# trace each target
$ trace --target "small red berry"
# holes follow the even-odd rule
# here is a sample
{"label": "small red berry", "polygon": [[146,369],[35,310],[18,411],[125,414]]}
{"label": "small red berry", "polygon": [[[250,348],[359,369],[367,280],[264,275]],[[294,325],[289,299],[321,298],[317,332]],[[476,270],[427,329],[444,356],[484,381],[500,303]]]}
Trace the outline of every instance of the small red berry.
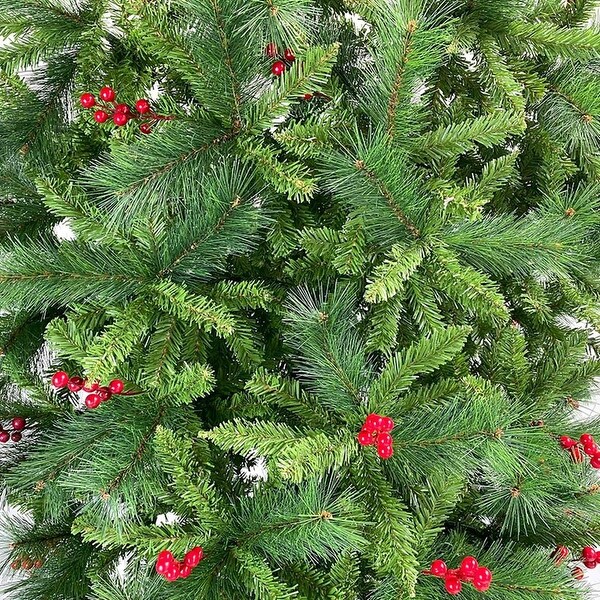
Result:
{"label": "small red berry", "polygon": [[305,93],[307,94],[304,94],[303,99],[306,101],[310,101],[313,97],[313,95],[309,93]]}
{"label": "small red berry", "polygon": [[142,134],[148,134],[152,133],[152,126],[148,123],[142,123],[139,128]]}
{"label": "small red berry", "polygon": [[577,463],[581,463],[583,460],[583,455],[579,447],[580,446],[573,446],[569,451],[571,455],[573,462]]}
{"label": "small red berry", "polygon": [[20,442],[22,438],[22,434],[19,432],[13,432],[11,435],[11,440],[14,442]]}
{"label": "small red berry", "polygon": [[558,546],[552,553],[551,557],[554,561],[556,565],[560,565],[569,554],[569,550],[565,545]]}
{"label": "small red berry", "polygon": [[275,58],[278,54],[278,50],[277,46],[273,41],[266,46],[265,51],[266,55],[271,58]]}
{"label": "small red berry", "polygon": [[588,569],[595,569],[597,565],[597,564],[596,560],[588,561],[589,560],[584,560],[583,563]]}
{"label": "small red berry", "polygon": [[381,430],[382,418],[379,414],[372,413],[367,416],[365,421],[364,428],[365,429],[372,432]]}
{"label": "small red berry", "polygon": [[0,432],[0,443],[7,443],[10,439],[10,434],[5,431],[1,431],[3,432]]}
{"label": "small red berry", "polygon": [[96,393],[90,393],[85,399],[85,403],[88,408],[91,409],[95,409],[100,405],[101,401],[100,396]]}
{"label": "small red berry", "polygon": [[35,559],[34,565],[33,563],[34,568],[40,568],[42,567],[44,563],[42,559],[37,559],[36,561]]}
{"label": "small red berry", "polygon": [[99,95],[102,100],[108,102],[112,102],[115,98],[115,92],[112,88],[108,86],[104,86],[100,91]]}
{"label": "small red berry", "polygon": [[561,446],[565,449],[569,449],[577,444],[577,441],[574,440],[568,436],[561,436],[560,441]]}
{"label": "small red berry", "polygon": [[464,579],[472,579],[479,566],[478,562],[475,558],[471,556],[466,556],[462,561],[460,567],[460,577]]}
{"label": "small red berry", "polygon": [[164,575],[167,580],[172,582],[178,579],[180,575],[181,564],[175,560],[167,570]]}
{"label": "small red berry", "polygon": [[51,383],[54,387],[61,388],[66,387],[69,380],[69,377],[67,373],[63,371],[59,371],[52,376]]}
{"label": "small red berry", "polygon": [[122,113],[127,115],[131,115],[131,111],[130,106],[124,103],[120,103],[115,106],[115,112],[118,113]]}
{"label": "small red berry", "polygon": [[151,107],[149,101],[145,99],[138,99],[135,106],[137,112],[141,114],[145,114],[149,112]]}
{"label": "small red berry", "polygon": [[289,62],[293,62],[295,59],[296,58],[293,52],[290,48],[286,48],[284,51],[284,56],[285,60]]}
{"label": "small red berry", "polygon": [[483,566],[479,566],[476,570],[473,576],[473,582],[474,587],[480,591],[486,591],[491,584],[492,578],[492,573],[487,567]]}
{"label": "small red berry", "polygon": [[184,560],[184,564],[192,568],[195,568],[203,558],[204,555],[202,547],[197,546],[193,548],[186,553]]}
{"label": "small red berry", "polygon": [[15,431],[21,431],[25,428],[26,424],[26,420],[22,417],[16,417],[12,419],[12,426]]}
{"label": "small red berry", "polygon": [[592,435],[588,433],[585,433],[580,436],[580,443],[584,445],[594,443],[594,439]]}
{"label": "small red berry", "polygon": [[108,387],[104,386],[98,388],[97,392],[96,392],[102,402],[109,400],[112,396],[112,393]]}
{"label": "small red berry", "polygon": [[391,445],[378,445],[377,452],[380,458],[384,459],[388,459],[392,457],[393,455],[393,446]]}
{"label": "small red berry", "polygon": [[33,566],[33,562],[30,559],[26,558],[28,559],[24,559],[22,563],[22,568],[26,570],[30,570]]}
{"label": "small red berry", "polygon": [[591,561],[596,561],[597,557],[597,553],[595,549],[591,546],[587,546],[582,549],[582,557],[584,560]]}
{"label": "small red berry", "polygon": [[120,127],[126,125],[129,119],[128,115],[122,112],[116,112],[113,116],[113,120],[114,124]]}
{"label": "small red berry", "polygon": [[600,469],[600,454],[598,454],[591,458],[590,465],[595,469]]}
{"label": "small red berry", "polygon": [[274,76],[281,76],[285,70],[286,69],[285,65],[286,64],[281,61],[275,61],[271,67],[271,71]]}
{"label": "small red berry", "polygon": [[123,381],[119,379],[116,379],[109,382],[108,387],[112,394],[119,394],[123,391],[124,387],[124,385]]}
{"label": "small red berry", "polygon": [[456,577],[452,576],[446,578],[445,583],[445,588],[448,593],[452,595],[457,595],[461,592],[462,588],[462,582]]}
{"label": "small red berry", "polygon": [[600,452],[600,448],[598,446],[595,442],[590,443],[592,444],[585,444],[583,448],[584,453],[590,457],[594,456]]}
{"label": "small red berry", "polygon": [[582,580],[584,578],[584,574],[583,570],[579,567],[575,567],[571,572],[572,576],[576,579],[578,580]]}
{"label": "small red berry", "polygon": [[395,425],[393,420],[389,417],[385,416],[382,416],[380,422],[380,428],[382,432],[387,432],[387,433],[391,432],[394,428]]}
{"label": "small red berry", "polygon": [[78,392],[82,389],[85,382],[84,381],[81,377],[78,377],[74,376],[69,379],[67,385],[68,389],[73,392]]}
{"label": "small red berry", "polygon": [[359,433],[357,437],[359,444],[363,446],[368,446],[373,445],[374,441],[372,434],[368,431],[364,429],[359,432]]}
{"label": "small red berry", "polygon": [[93,382],[91,383],[87,381],[86,382],[83,388],[82,387],[83,391],[90,393],[91,392],[95,392],[99,387],[99,383],[97,382]]}
{"label": "small red berry", "polygon": [[98,123],[104,123],[108,120],[109,116],[109,114],[104,110],[101,109],[94,112],[94,120]]}
{"label": "small red berry", "polygon": [[433,561],[430,568],[430,572],[433,576],[440,577],[444,577],[447,572],[447,566],[445,562],[441,558]]}
{"label": "small red berry", "polygon": [[175,560],[173,555],[171,551],[167,550],[162,550],[159,554],[157,558],[157,564],[159,563],[167,566],[167,567],[171,565]]}
{"label": "small red berry", "polygon": [[180,566],[179,577],[185,579],[189,577],[190,576],[192,572],[192,568],[187,565],[184,564]]}
{"label": "small red berry", "polygon": [[387,446],[391,445],[393,442],[392,436],[388,433],[379,433],[377,437],[377,443],[378,445]]}
{"label": "small red berry", "polygon": [[81,95],[80,100],[81,105],[85,108],[89,108],[93,107],[96,103],[95,97],[93,94],[89,93],[85,93]]}
{"label": "small red berry", "polygon": [[18,560],[14,560],[11,564],[11,568],[14,570],[17,570],[21,568],[21,564],[22,564],[20,559],[16,559]]}

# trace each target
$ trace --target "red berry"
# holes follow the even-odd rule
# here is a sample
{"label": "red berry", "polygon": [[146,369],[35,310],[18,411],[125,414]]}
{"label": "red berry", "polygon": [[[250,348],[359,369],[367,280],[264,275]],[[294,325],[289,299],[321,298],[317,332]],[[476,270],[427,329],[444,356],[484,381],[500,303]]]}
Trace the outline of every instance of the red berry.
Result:
{"label": "red berry", "polygon": [[305,93],[307,94],[304,94],[303,99],[306,101],[310,101],[313,97],[313,95],[309,93]]}
{"label": "red berry", "polygon": [[186,553],[184,560],[184,564],[192,568],[195,568],[203,558],[203,548],[198,546],[193,548]]}
{"label": "red berry", "polygon": [[144,99],[138,99],[135,106],[137,112],[141,114],[145,114],[149,112],[150,110],[150,104],[148,100]]}
{"label": "red berry", "polygon": [[159,553],[157,560],[157,564],[161,564],[168,568],[171,564],[175,562],[173,554],[168,550],[164,550]]}
{"label": "red berry", "polygon": [[573,446],[569,451],[571,455],[573,462],[577,463],[581,463],[583,460],[583,455],[579,447],[580,446]]}
{"label": "red berry", "polygon": [[11,567],[13,570],[17,570],[21,568],[21,560],[17,559],[11,563]]}
{"label": "red berry", "polygon": [[578,580],[582,580],[584,578],[584,574],[583,570],[579,567],[575,567],[571,572],[572,576],[576,579]]}
{"label": "red berry", "polygon": [[594,442],[594,439],[592,435],[588,433],[585,433],[580,436],[580,441],[582,445],[590,444]]}
{"label": "red berry", "polygon": [[381,428],[382,417],[379,415],[374,413],[370,413],[367,417],[365,421],[364,428],[365,429],[372,432],[379,431]]}
{"label": "red berry", "polygon": [[278,50],[277,46],[273,41],[266,46],[265,51],[266,55],[271,58],[275,58],[278,54]]}
{"label": "red berry", "polygon": [[440,577],[444,577],[447,572],[447,566],[445,562],[441,558],[433,561],[430,568],[430,572],[433,576]]}
{"label": "red berry", "polygon": [[152,128],[150,124],[148,123],[142,123],[139,128],[142,133],[145,134],[149,134],[152,132]]}
{"label": "red berry", "polygon": [[97,392],[96,392],[102,402],[109,400],[112,396],[112,393],[108,387],[104,386],[98,388]]}
{"label": "red berry", "polygon": [[271,70],[272,74],[276,76],[281,76],[285,70],[286,69],[285,65],[286,64],[281,61],[277,61],[272,64]]}
{"label": "red berry", "polygon": [[115,106],[115,112],[118,113],[122,113],[127,115],[131,115],[131,111],[130,106],[124,103],[120,103]]}
{"label": "red berry", "polygon": [[582,549],[582,557],[584,560],[591,561],[596,561],[597,557],[597,553],[596,551],[593,547],[587,546]]}
{"label": "red berry", "polygon": [[590,464],[593,468],[598,469],[600,469],[600,454],[595,455],[597,456],[592,457]]}
{"label": "red berry", "polygon": [[95,99],[94,95],[90,93],[85,93],[81,95],[80,100],[81,105],[85,108],[90,108],[94,106],[96,102]]}
{"label": "red berry", "polygon": [[104,86],[100,91],[99,95],[102,100],[108,102],[112,102],[115,98],[115,92],[112,88],[108,86]]}
{"label": "red berry", "polygon": [[591,444],[585,444],[583,448],[585,454],[591,457],[592,457],[599,453],[600,449],[596,443],[592,442]]}
{"label": "red berry", "polygon": [[164,575],[167,580],[172,582],[178,579],[180,574],[180,570],[181,566],[179,562],[175,561],[171,565],[167,570]]}
{"label": "red berry", "polygon": [[67,373],[63,371],[59,371],[52,376],[51,383],[54,387],[61,388],[66,387],[69,380],[69,377]]}
{"label": "red berry", "polygon": [[486,591],[480,588],[487,585],[486,590],[490,586],[492,579],[492,573],[487,567],[483,566],[479,566],[475,571],[472,578],[473,579],[472,584],[480,591]]}
{"label": "red berry", "polygon": [[3,432],[0,432],[0,443],[6,443],[8,442],[10,438],[10,434],[5,431],[1,431]]}
{"label": "red berry", "polygon": [[592,569],[596,568],[597,564],[596,560],[588,561],[589,560],[584,560],[583,563],[588,569]]}
{"label": "red berry", "polygon": [[11,440],[14,442],[18,442],[21,441],[22,437],[22,434],[19,432],[13,432],[11,436]]}
{"label": "red berry", "polygon": [[393,420],[389,417],[383,416],[385,417],[381,417],[380,424],[380,428],[382,432],[387,432],[387,433],[391,432],[394,428],[395,425]]}
{"label": "red berry", "polygon": [[12,419],[12,426],[15,431],[21,431],[25,428],[26,424],[26,420],[24,418],[20,417],[16,417]]}
{"label": "red berry", "polygon": [[124,385],[123,381],[119,379],[116,379],[109,382],[108,387],[112,394],[119,394],[123,391],[124,387]]}
{"label": "red berry", "polygon": [[44,565],[43,560],[39,559],[38,559],[33,563],[34,568],[40,568]]}
{"label": "red berry", "polygon": [[473,581],[473,586],[476,590],[480,592],[484,592],[488,591],[491,585],[491,582],[483,583],[485,582],[477,582]]}
{"label": "red berry", "polygon": [[359,433],[357,437],[359,444],[363,446],[369,446],[373,444],[374,442],[373,436],[372,436],[371,432],[368,431],[364,429],[359,432]]}
{"label": "red berry", "polygon": [[380,458],[384,459],[388,459],[392,457],[393,455],[393,446],[391,445],[378,445],[377,452]]}
{"label": "red berry", "polygon": [[68,381],[67,386],[70,391],[74,392],[78,392],[82,389],[85,382],[84,381],[81,377],[71,377]]}
{"label": "red berry", "polygon": [[116,112],[113,116],[113,120],[114,124],[118,126],[122,126],[126,125],[129,119],[128,115],[122,112]]}
{"label": "red berry", "polygon": [[293,62],[295,59],[296,58],[293,52],[290,48],[286,48],[284,51],[284,56],[285,60],[289,62]]}
{"label": "red berry", "polygon": [[393,442],[392,436],[388,433],[379,433],[377,437],[377,441],[378,445],[383,446],[388,446],[392,444]]}
{"label": "red berry", "polygon": [[190,576],[192,572],[192,568],[187,565],[184,564],[180,566],[179,577],[185,579],[189,577]]}
{"label": "red berry", "polygon": [[98,123],[104,123],[108,120],[109,116],[109,114],[104,110],[101,109],[94,112],[94,120]]}
{"label": "red berry", "polygon": [[460,577],[464,579],[472,579],[479,566],[478,562],[475,558],[471,556],[466,556],[462,561],[460,567]]}
{"label": "red berry", "polygon": [[83,391],[90,393],[91,392],[95,392],[99,387],[99,383],[97,382],[93,382],[91,383],[87,381],[86,382],[83,388],[82,387]]}
{"label": "red berry", "polygon": [[561,446],[565,449],[569,449],[577,444],[577,442],[568,436],[561,436],[560,441]]}
{"label": "red berry", "polygon": [[33,566],[33,562],[29,559],[24,559],[22,562],[22,568],[26,570],[30,570]]}
{"label": "red berry", "polygon": [[446,578],[445,583],[445,588],[448,593],[452,595],[457,595],[461,592],[462,588],[462,582],[456,577],[452,576]]}
{"label": "red berry", "polygon": [[551,555],[551,557],[554,561],[556,565],[560,565],[569,554],[569,549],[565,546],[561,545],[556,548]]}
{"label": "red berry", "polygon": [[101,401],[100,396],[96,393],[90,393],[85,399],[85,403],[88,408],[91,409],[95,409],[100,405]]}

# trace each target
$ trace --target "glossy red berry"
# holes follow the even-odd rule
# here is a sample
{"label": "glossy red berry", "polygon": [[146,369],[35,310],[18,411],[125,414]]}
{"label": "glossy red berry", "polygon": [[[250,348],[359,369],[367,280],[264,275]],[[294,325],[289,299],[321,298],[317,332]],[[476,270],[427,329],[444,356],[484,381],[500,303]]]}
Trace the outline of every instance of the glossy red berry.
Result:
{"label": "glossy red berry", "polygon": [[459,572],[461,578],[466,579],[471,579],[474,577],[475,573],[479,567],[478,561],[472,556],[468,556],[463,559],[461,563]]}
{"label": "glossy red berry", "polygon": [[600,448],[598,446],[595,442],[592,442],[592,443],[584,445],[583,450],[585,454],[591,457],[594,456],[600,452]]}
{"label": "glossy red berry", "polygon": [[473,586],[476,590],[480,592],[484,592],[488,591],[491,585],[491,582],[485,582],[487,583],[481,582],[477,582],[473,581]]}
{"label": "glossy red berry", "polygon": [[492,579],[492,575],[491,570],[484,566],[479,566],[475,571],[472,578],[472,582],[475,587],[480,591],[484,591],[488,589],[491,583]]}
{"label": "glossy red berry", "polygon": [[21,560],[17,559],[18,560],[14,560],[11,564],[11,568],[14,570],[17,570],[21,568]]}
{"label": "glossy red berry", "polygon": [[395,425],[393,420],[389,417],[385,416],[382,416],[380,422],[380,430],[383,432],[389,433],[393,430]]}
{"label": "glossy red berry", "polygon": [[104,110],[101,109],[94,112],[94,120],[98,123],[104,123],[108,120],[109,116],[109,114]]}
{"label": "glossy red berry", "polygon": [[95,409],[101,404],[101,400],[99,395],[96,393],[90,393],[85,399],[85,404],[87,408],[91,409]]}
{"label": "glossy red berry", "polygon": [[112,102],[115,98],[115,92],[112,88],[108,86],[105,86],[101,88],[99,95],[102,100],[108,102]]}
{"label": "glossy red berry", "polygon": [[596,560],[590,560],[592,561],[584,560],[583,563],[588,569],[595,569],[597,565],[597,564]]}
{"label": "glossy red berry", "polygon": [[378,445],[388,446],[392,444],[393,442],[392,436],[388,433],[379,433],[377,437],[377,441]]}
{"label": "glossy red berry", "polygon": [[377,450],[377,452],[380,458],[384,459],[388,459],[392,457],[393,455],[393,446],[391,445],[378,445]]}
{"label": "glossy red berry", "polygon": [[363,446],[369,446],[375,443],[374,442],[374,441],[372,433],[364,429],[359,432],[359,433],[357,437],[359,444]]}
{"label": "glossy red berry", "polygon": [[576,445],[577,445],[577,441],[573,439],[568,436],[561,436],[560,441],[561,446],[565,449],[569,449]]}
{"label": "glossy red berry", "polygon": [[112,393],[108,387],[104,386],[98,388],[97,392],[96,392],[102,402],[109,400],[112,396]]}
{"label": "glossy red berry", "polygon": [[454,576],[450,576],[445,579],[445,588],[448,593],[452,595],[458,595],[462,590],[462,583],[458,578]]}
{"label": "glossy red berry", "polygon": [[580,436],[580,441],[582,445],[590,444],[594,442],[594,439],[592,435],[588,433],[585,433]]}
{"label": "glossy red berry", "polygon": [[142,133],[144,134],[148,134],[152,133],[152,126],[148,123],[142,123],[139,128]]}
{"label": "glossy red berry", "polygon": [[178,562],[174,562],[167,570],[164,575],[167,580],[172,582],[178,579],[180,575],[180,570],[181,566]]}
{"label": "glossy red berry", "polygon": [[197,546],[193,548],[186,553],[184,560],[184,564],[192,568],[195,568],[203,558],[204,555],[202,547]]}
{"label": "glossy red berry", "polygon": [[183,564],[180,566],[179,577],[184,579],[188,578],[191,574],[192,572],[192,568],[187,565]]}
{"label": "glossy red berry", "polygon": [[448,569],[446,564],[442,559],[438,559],[433,561],[431,565],[430,570],[431,575],[438,577],[444,577],[446,574]]}
{"label": "glossy red berry", "polygon": [[571,572],[572,576],[577,580],[582,580],[584,577],[584,571],[579,567],[575,567]]}
{"label": "glossy red berry", "polygon": [[281,76],[284,72],[286,68],[284,62],[280,61],[275,61],[271,67],[271,71],[274,76]]}
{"label": "glossy red berry", "polygon": [[307,94],[304,94],[303,99],[306,101],[310,101],[313,97],[313,95],[309,93],[305,93]]}
{"label": "glossy red berry", "polygon": [[10,439],[10,435],[8,432],[4,431],[0,432],[0,443],[7,443]]}
{"label": "glossy red berry", "polygon": [[11,440],[14,442],[20,442],[22,438],[22,434],[19,432],[13,432],[11,435]]}
{"label": "glossy red berry", "polygon": [[591,546],[587,546],[582,549],[582,557],[584,560],[591,561],[596,561],[597,557],[597,553],[595,549]]}
{"label": "glossy red berry", "polygon": [[277,46],[273,41],[266,46],[265,51],[266,55],[271,58],[275,58],[278,54],[278,50]]}
{"label": "glossy red berry", "polygon": [[583,460],[583,455],[579,446],[573,446],[569,451],[571,455],[573,462],[577,463],[581,463]]}
{"label": "glossy red berry", "polygon": [[81,377],[78,377],[74,376],[69,379],[67,385],[68,389],[73,392],[78,392],[82,389],[85,382],[84,381]]}
{"label": "glossy red berry", "polygon": [[289,62],[293,62],[295,59],[296,58],[293,52],[290,48],[286,48],[284,51],[284,56],[285,60]]}
{"label": "glossy red berry", "polygon": [[149,101],[145,99],[140,99],[136,101],[135,107],[137,112],[141,114],[145,114],[149,112],[151,107]]}
{"label": "glossy red berry", "polygon": [[130,106],[124,103],[120,103],[115,106],[115,112],[118,113],[122,113],[127,115],[131,115],[131,111]]}
{"label": "glossy red berry", "polygon": [[67,373],[63,371],[59,371],[52,376],[51,383],[54,387],[61,388],[66,387],[69,380],[69,377]]}
{"label": "glossy red berry", "polygon": [[157,558],[157,564],[162,564],[168,567],[175,562],[174,556],[171,551],[167,550],[162,550],[159,554]]}
{"label": "glossy red berry", "polygon": [[367,416],[365,421],[364,428],[365,429],[372,432],[378,431],[381,429],[382,417],[376,413],[372,413]]}
{"label": "glossy red berry", "polygon": [[21,431],[25,428],[26,424],[26,420],[22,417],[16,417],[12,419],[12,428],[16,431]]}
{"label": "glossy red berry", "polygon": [[119,394],[123,391],[124,387],[124,385],[123,381],[119,379],[116,379],[109,382],[108,387],[112,394]]}
{"label": "glossy red berry", "polygon": [[600,454],[597,454],[590,460],[590,464],[593,468],[598,469],[600,469]]}
{"label": "glossy red berry", "polygon": [[554,561],[556,565],[560,565],[565,559],[569,555],[569,550],[566,546],[562,545],[556,548],[551,555],[551,557]]}
{"label": "glossy red berry", "polygon": [[87,381],[86,382],[83,388],[82,387],[83,391],[88,392],[88,393],[96,391],[99,387],[99,383],[97,382],[93,382],[91,383]]}
{"label": "glossy red berry", "polygon": [[129,119],[128,115],[122,112],[116,112],[113,116],[113,120],[114,124],[120,127],[126,125]]}
{"label": "glossy red berry", "polygon": [[96,103],[95,97],[93,94],[89,93],[85,93],[81,95],[80,100],[81,105],[85,108],[89,108],[93,107]]}

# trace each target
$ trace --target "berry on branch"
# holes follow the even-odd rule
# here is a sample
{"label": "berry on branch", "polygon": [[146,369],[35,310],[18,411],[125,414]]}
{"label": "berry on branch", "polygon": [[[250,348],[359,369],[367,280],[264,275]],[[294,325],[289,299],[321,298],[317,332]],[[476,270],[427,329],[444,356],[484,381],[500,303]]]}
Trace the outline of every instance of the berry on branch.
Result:
{"label": "berry on branch", "polygon": [[113,89],[109,86],[105,86],[101,88],[99,95],[102,100],[106,102],[110,102],[114,101],[116,95],[114,89]]}
{"label": "berry on branch", "polygon": [[89,93],[85,93],[81,95],[80,100],[81,105],[85,108],[89,108],[93,107],[96,103],[95,97],[93,94]]}
{"label": "berry on branch", "polygon": [[52,376],[51,382],[52,386],[58,388],[62,388],[67,386],[69,379],[68,374],[64,371],[59,371]]}
{"label": "berry on branch", "polygon": [[271,71],[274,76],[281,76],[284,72],[286,68],[285,63],[282,61],[275,61],[271,67]]}

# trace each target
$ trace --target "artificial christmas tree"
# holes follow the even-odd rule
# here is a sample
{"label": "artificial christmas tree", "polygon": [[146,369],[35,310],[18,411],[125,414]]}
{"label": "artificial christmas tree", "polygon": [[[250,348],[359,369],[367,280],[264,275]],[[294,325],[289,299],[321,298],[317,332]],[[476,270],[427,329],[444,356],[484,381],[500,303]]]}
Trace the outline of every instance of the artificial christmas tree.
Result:
{"label": "artificial christmas tree", "polygon": [[[600,186],[600,34],[591,23],[597,3],[586,0],[399,0],[388,2],[193,0],[0,0],[0,236],[1,420],[23,439],[1,446],[2,479],[9,503],[22,512],[5,519],[12,549],[3,565],[15,598],[119,600],[242,599],[363,600],[470,598],[541,600],[590,598],[585,580],[600,545],[597,420],[582,421],[598,361]],[[122,126],[139,117],[140,128]]]}

